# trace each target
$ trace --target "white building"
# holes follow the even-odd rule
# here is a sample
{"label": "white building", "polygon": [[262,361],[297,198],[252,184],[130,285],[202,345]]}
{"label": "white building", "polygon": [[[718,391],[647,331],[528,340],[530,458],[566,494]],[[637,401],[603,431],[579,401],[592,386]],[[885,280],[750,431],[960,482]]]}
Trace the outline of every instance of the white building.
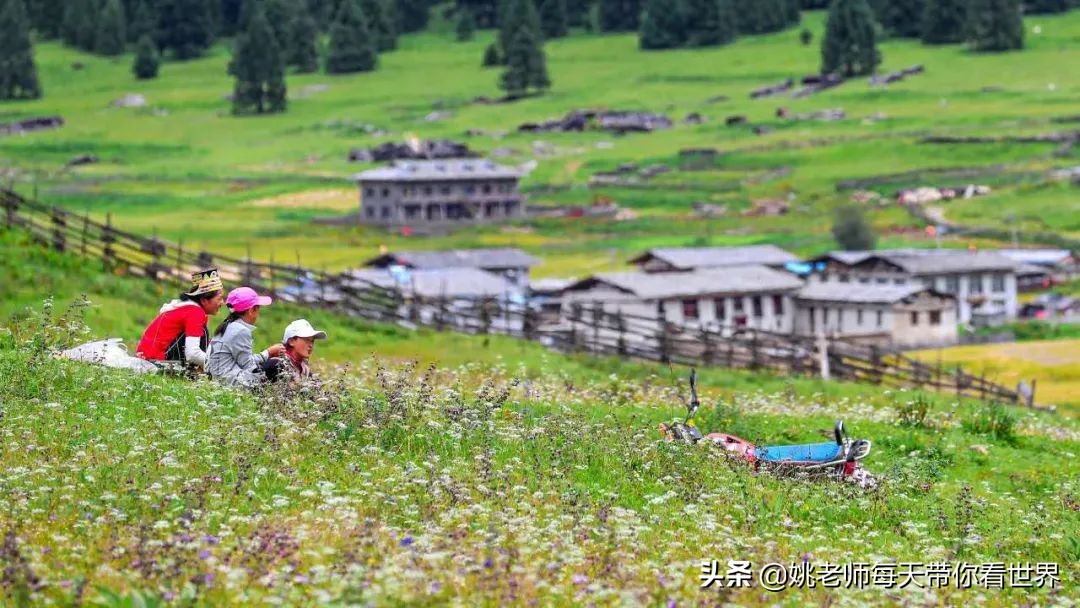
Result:
{"label": "white building", "polygon": [[779,269],[790,263],[799,262],[798,258],[793,254],[773,245],[756,245],[739,247],[704,247],[658,248],[649,250],[629,261],[644,272],[666,272],[694,270],[698,269],[756,265]]}
{"label": "white building", "polygon": [[1016,262],[994,251],[947,250],[943,249],[921,250],[906,249],[868,252],[834,252],[810,261],[813,269],[809,278],[810,282],[836,282],[849,285],[853,290],[861,285],[917,285],[955,296],[958,307],[957,318],[959,323],[992,324],[1016,317],[1019,309],[1017,291]]}

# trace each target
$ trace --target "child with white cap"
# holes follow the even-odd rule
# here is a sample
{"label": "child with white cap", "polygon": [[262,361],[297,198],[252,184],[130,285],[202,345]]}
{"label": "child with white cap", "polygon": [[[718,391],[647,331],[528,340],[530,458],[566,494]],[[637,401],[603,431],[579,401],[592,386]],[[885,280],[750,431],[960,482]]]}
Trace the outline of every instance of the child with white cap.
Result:
{"label": "child with white cap", "polygon": [[315,329],[307,319],[299,319],[290,323],[285,329],[282,341],[285,357],[288,362],[288,369],[296,379],[310,379],[312,375],[308,362],[313,352],[316,340],[327,338],[326,332]]}

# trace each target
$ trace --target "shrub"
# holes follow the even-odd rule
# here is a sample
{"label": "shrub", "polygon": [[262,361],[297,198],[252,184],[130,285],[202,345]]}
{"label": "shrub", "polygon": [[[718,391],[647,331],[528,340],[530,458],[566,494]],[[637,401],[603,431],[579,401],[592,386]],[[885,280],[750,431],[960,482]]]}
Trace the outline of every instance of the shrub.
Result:
{"label": "shrub", "polygon": [[1018,418],[1003,404],[995,402],[979,411],[969,419],[963,423],[963,428],[970,433],[984,435],[1009,443],[1015,443],[1017,439],[1015,429]]}

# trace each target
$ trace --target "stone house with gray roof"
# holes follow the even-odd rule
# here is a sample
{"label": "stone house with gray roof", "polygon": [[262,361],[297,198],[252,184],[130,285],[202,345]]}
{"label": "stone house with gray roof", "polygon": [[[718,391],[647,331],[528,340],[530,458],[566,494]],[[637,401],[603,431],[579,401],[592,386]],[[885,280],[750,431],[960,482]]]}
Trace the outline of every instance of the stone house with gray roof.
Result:
{"label": "stone house with gray roof", "polygon": [[616,312],[653,319],[661,319],[676,326],[720,329],[727,327],[754,328],[787,334],[792,331],[794,314],[792,296],[802,285],[802,281],[789,273],[758,265],[726,268],[709,268],[678,272],[629,272],[598,274],[574,283],[563,290],[564,315],[572,306],[598,307],[609,313]]}
{"label": "stone house with gray roof", "polygon": [[524,217],[524,205],[519,189],[520,172],[515,168],[499,165],[487,160],[467,159],[397,161],[392,165],[361,172],[354,177],[360,188],[362,223],[390,227],[402,226],[417,227],[507,221]]}
{"label": "stone house with gray roof", "polygon": [[659,248],[651,249],[629,261],[644,272],[665,272],[750,265],[760,265],[778,269],[782,268],[787,264],[800,261],[795,255],[773,245],[756,245],[737,247],[703,247]]}
{"label": "stone house with gray roof", "polygon": [[874,283],[854,285],[834,281],[809,283],[794,295],[795,307],[794,332],[799,335],[810,336],[825,335],[885,347],[913,348],[951,345],[957,343],[957,297],[917,284],[884,284]]}
{"label": "stone house with gray roof", "polygon": [[386,252],[363,263],[364,267],[381,269],[397,266],[418,270],[434,270],[458,268],[474,268],[498,275],[516,286],[523,287],[529,283],[530,269],[540,263],[538,259],[517,248],[482,248],[480,249],[469,249]]}
{"label": "stone house with gray roof", "polygon": [[853,288],[871,285],[917,285],[955,296],[957,300],[957,323],[984,325],[997,323],[1016,317],[1019,309],[1017,291],[1017,263],[995,251],[986,250],[974,251],[951,249],[901,249],[863,252],[833,252],[809,261],[812,267],[809,282],[836,282]]}

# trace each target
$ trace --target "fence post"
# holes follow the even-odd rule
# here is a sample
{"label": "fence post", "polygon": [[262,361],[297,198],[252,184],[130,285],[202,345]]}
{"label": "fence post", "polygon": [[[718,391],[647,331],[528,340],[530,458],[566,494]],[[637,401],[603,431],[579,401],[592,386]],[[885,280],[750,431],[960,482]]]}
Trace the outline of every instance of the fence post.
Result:
{"label": "fence post", "polygon": [[829,380],[831,375],[828,351],[828,342],[823,331],[819,332],[817,341],[819,358],[820,373],[822,380]]}
{"label": "fence post", "polygon": [[661,318],[659,322],[658,335],[658,347],[659,361],[663,363],[669,363],[671,359],[671,345],[669,339],[667,323]]}
{"label": "fence post", "polygon": [[66,234],[65,230],[66,224],[66,212],[59,208],[53,207],[51,219],[53,226],[53,248],[61,252],[66,251]]}
{"label": "fence post", "polygon": [[751,354],[752,356],[750,369],[756,370],[760,367],[759,350],[759,334],[757,329],[751,329]]}
{"label": "fence post", "polygon": [[880,384],[882,379],[881,360],[880,352],[879,348],[875,343],[870,346],[871,355],[870,358],[873,369],[872,374],[872,380],[874,384]]}
{"label": "fence post", "polygon": [[112,246],[116,239],[113,235],[113,231],[111,217],[111,212],[106,215],[106,224],[103,230],[101,240],[103,244],[103,265],[107,271],[115,267],[116,263],[116,256],[115,251]]}
{"label": "fence post", "polygon": [[83,219],[83,224],[81,234],[81,256],[86,258],[87,252],[88,235],[89,227],[89,217],[85,215],[81,218]]}
{"label": "fence post", "polygon": [[625,320],[621,311],[621,309],[617,309],[614,319],[616,324],[616,329],[618,333],[617,340],[617,351],[620,356],[624,357],[628,354],[628,350],[625,337]]}
{"label": "fence post", "polygon": [[9,192],[3,192],[3,198],[5,210],[6,225],[10,228],[14,226],[16,222],[19,203],[18,197]]}
{"label": "fence post", "polygon": [[146,276],[151,278],[156,281],[158,278],[158,273],[161,267],[160,261],[160,257],[162,253],[163,246],[157,237],[157,230],[155,227],[152,232],[152,238],[148,241],[144,241],[143,246],[144,250],[148,250],[151,256],[151,262],[145,267],[144,272]]}
{"label": "fence post", "polygon": [[703,349],[702,358],[705,365],[712,366],[715,359],[715,346],[711,338],[711,332],[703,325],[701,329],[701,338],[703,342]]}
{"label": "fence post", "polygon": [[1036,390],[1037,379],[1032,379],[1030,387],[1030,393],[1027,397],[1027,406],[1030,408],[1034,407],[1034,401]]}

